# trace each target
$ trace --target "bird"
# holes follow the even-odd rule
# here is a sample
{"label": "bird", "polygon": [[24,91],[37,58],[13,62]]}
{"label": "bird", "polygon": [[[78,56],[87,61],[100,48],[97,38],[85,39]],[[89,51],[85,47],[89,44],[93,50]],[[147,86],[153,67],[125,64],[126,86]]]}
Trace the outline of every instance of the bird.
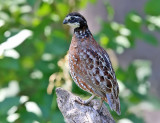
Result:
{"label": "bird", "polygon": [[105,50],[97,43],[89,29],[86,19],[80,13],[76,12],[71,12],[64,18],[63,23],[64,24],[68,25],[74,29],[74,31],[69,49],[69,69],[71,76],[74,81],[79,87],[85,91],[86,91],[93,95],[88,99],[81,103],[85,105],[89,104],[91,101],[95,96],[100,97],[101,101],[100,102],[99,109],[101,109],[103,102],[104,101],[108,103],[111,110],[115,111],[119,116],[121,114],[120,107],[119,92],[119,88],[115,73],[112,66],[109,56]]}

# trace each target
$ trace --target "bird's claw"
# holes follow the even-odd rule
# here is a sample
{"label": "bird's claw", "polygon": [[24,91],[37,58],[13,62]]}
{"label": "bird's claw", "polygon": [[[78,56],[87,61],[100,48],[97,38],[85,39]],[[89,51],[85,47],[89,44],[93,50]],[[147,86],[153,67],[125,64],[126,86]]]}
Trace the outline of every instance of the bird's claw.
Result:
{"label": "bird's claw", "polygon": [[81,98],[77,99],[74,101],[82,105],[88,105],[89,103],[89,102],[85,100],[86,101],[79,99]]}

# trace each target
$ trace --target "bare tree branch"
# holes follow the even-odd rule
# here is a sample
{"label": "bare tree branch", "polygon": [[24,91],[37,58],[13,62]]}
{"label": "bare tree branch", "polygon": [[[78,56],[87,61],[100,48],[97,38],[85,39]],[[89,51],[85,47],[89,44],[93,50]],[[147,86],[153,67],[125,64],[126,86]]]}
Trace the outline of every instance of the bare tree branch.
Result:
{"label": "bare tree branch", "polygon": [[66,122],[69,123],[115,123],[114,119],[112,117],[104,103],[100,111],[97,111],[97,109],[100,103],[100,100],[95,100],[95,99],[91,101],[91,102],[88,106],[79,104],[79,103],[74,100],[78,100],[83,101],[79,97],[72,94],[72,93],[65,90],[61,88],[57,88],[56,91],[57,96],[57,100],[58,106],[63,115]]}

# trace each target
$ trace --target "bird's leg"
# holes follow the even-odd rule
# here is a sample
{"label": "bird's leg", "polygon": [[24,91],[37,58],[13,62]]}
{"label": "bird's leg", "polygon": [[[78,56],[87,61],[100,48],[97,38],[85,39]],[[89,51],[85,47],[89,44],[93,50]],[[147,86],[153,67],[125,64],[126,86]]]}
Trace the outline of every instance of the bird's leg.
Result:
{"label": "bird's leg", "polygon": [[101,112],[101,108],[104,100],[101,98],[100,103],[100,105],[99,105],[97,110],[100,110]]}
{"label": "bird's leg", "polygon": [[90,98],[84,101],[76,100],[78,103],[85,105],[89,104],[91,100],[96,96],[94,95],[93,94]]}
{"label": "bird's leg", "polygon": [[92,95],[89,99],[85,100],[84,103],[85,105],[89,104],[91,100],[96,96],[94,95]]}

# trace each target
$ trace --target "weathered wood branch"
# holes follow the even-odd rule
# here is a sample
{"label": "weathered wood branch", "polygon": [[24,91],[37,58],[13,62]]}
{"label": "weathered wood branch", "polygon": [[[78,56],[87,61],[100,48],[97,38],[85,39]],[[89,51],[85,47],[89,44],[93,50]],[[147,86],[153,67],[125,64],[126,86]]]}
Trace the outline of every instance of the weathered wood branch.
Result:
{"label": "weathered wood branch", "polygon": [[75,100],[79,100],[82,101],[82,99],[79,99],[81,98],[72,94],[72,93],[61,88],[57,88],[56,91],[57,96],[57,100],[58,106],[63,115],[66,122],[69,123],[115,123],[115,122],[108,110],[104,103],[100,111],[97,111],[97,109],[100,104],[100,100],[95,100],[97,99],[92,100],[91,103],[86,106],[87,105],[82,105],[75,101]]}

